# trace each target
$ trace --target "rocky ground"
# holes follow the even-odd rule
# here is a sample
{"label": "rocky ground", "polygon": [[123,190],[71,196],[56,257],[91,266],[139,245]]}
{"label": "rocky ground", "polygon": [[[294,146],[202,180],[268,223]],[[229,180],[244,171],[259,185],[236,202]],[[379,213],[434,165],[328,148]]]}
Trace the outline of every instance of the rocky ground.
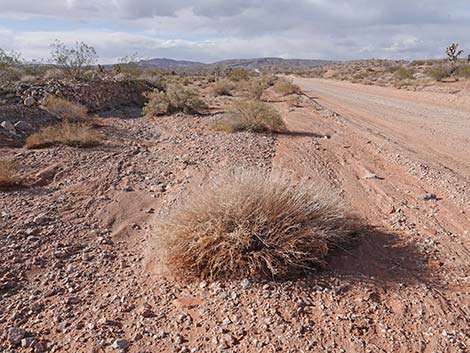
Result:
{"label": "rocky ground", "polygon": [[[9,352],[389,352],[467,352],[470,346],[469,327],[469,280],[468,203],[462,198],[449,198],[467,181],[460,174],[454,175],[462,183],[444,188],[435,180],[419,173],[421,166],[415,155],[401,151],[403,158],[397,159],[397,144],[354,123],[349,119],[305,97],[300,108],[290,108],[277,97],[271,96],[273,103],[283,114],[292,133],[279,136],[240,133],[228,135],[210,130],[211,117],[177,116],[154,119],[138,118],[139,113],[131,110],[110,113],[99,119],[107,139],[102,146],[86,149],[59,147],[41,150],[1,148],[0,153],[20,163],[22,175],[28,179],[28,187],[0,192],[0,247],[0,351]],[[222,169],[242,165],[284,169],[299,177],[320,178],[340,189],[345,200],[370,223],[371,228],[354,247],[332,254],[328,268],[301,278],[258,282],[248,279],[214,283],[177,281],[161,262],[162,252],[155,241],[155,222],[181,201],[191,188]],[[431,175],[446,168],[431,163],[427,168]]]}

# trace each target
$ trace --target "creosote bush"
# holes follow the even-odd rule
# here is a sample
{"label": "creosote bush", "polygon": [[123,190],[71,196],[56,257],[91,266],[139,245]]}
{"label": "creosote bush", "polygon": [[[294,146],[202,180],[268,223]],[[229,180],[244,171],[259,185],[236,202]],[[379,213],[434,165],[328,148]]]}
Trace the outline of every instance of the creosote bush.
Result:
{"label": "creosote bush", "polygon": [[65,120],[59,124],[43,128],[39,131],[29,136],[26,140],[25,147],[29,149],[43,148],[55,145],[61,144],[76,147],[90,147],[98,145],[102,139],[102,134],[98,131],[89,123],[75,123]]}
{"label": "creosote bush", "polygon": [[243,95],[247,98],[251,99],[260,100],[265,90],[269,87],[269,83],[263,79],[261,78],[254,78],[249,80],[248,80],[241,84],[243,91]]}
{"label": "creosote bush", "polygon": [[324,265],[327,254],[333,249],[353,239],[360,230],[360,223],[343,204],[337,195],[316,183],[301,182],[296,185],[287,177],[254,169],[237,170],[223,173],[211,180],[199,190],[195,190],[186,201],[159,225],[159,239],[166,250],[167,265],[174,273],[187,278],[196,277],[209,280],[247,277],[265,277],[289,275]]}
{"label": "creosote bush", "polygon": [[143,109],[143,115],[149,117],[169,114],[177,112],[183,112],[186,114],[196,114],[201,113],[208,108],[207,104],[201,99],[198,92],[189,88],[187,88],[180,84],[169,84],[167,87],[166,92],[158,91],[151,92],[147,94],[148,101]]}
{"label": "creosote bush", "polygon": [[234,103],[228,110],[226,116],[219,120],[214,125],[214,129],[227,132],[249,131],[258,133],[263,132],[286,132],[287,128],[279,112],[268,104],[257,100],[242,100]]}
{"label": "creosote bush", "polygon": [[0,188],[5,188],[17,186],[21,184],[21,182],[18,176],[17,175],[16,168],[17,170],[15,163],[12,162],[7,160],[0,160]]}
{"label": "creosote bush", "polygon": [[300,94],[301,92],[300,88],[299,86],[284,78],[280,78],[275,82],[274,86],[274,90],[279,94],[285,96],[293,94]]}
{"label": "creosote bush", "polygon": [[437,66],[433,67],[426,71],[426,73],[437,81],[440,81],[450,76],[450,73],[448,69],[441,65],[442,66]]}
{"label": "creosote bush", "polygon": [[87,116],[87,109],[84,105],[77,103],[71,102],[63,98],[51,95],[46,97],[43,101],[41,105],[42,108],[61,119],[71,121],[71,122],[76,121],[75,122],[84,120]]}

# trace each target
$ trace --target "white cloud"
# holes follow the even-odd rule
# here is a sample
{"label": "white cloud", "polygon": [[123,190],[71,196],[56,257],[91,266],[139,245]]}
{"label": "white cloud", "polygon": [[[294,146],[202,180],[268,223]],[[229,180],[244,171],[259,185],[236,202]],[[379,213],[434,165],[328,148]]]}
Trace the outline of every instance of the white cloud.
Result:
{"label": "white cloud", "polygon": [[[458,41],[470,51],[467,35],[470,31],[470,7],[467,0],[405,0],[299,0],[295,2],[288,0],[234,0],[230,2],[218,0],[53,0],[32,1],[28,0],[0,0],[0,47],[19,50],[28,58],[36,57],[47,58],[50,43],[57,38],[69,43],[80,39],[96,47],[102,62],[109,62],[120,56],[135,52],[148,57],[171,57],[207,61],[233,57],[278,56],[290,57],[347,59],[371,57],[409,58],[442,56],[442,48],[452,41]],[[56,21],[71,23],[70,28],[59,30],[47,28],[44,24],[37,30],[21,29],[22,21],[17,18],[27,18],[30,25],[46,17],[52,25]],[[10,20],[2,26],[2,18]],[[10,26],[16,20],[14,28]]]}

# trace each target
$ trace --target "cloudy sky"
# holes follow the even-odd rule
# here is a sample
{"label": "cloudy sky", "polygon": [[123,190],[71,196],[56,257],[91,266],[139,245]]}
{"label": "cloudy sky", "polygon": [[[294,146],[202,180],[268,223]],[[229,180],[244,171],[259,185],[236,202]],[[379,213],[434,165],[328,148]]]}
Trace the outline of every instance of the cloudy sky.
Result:
{"label": "cloudy sky", "polygon": [[68,44],[81,40],[95,47],[102,63],[114,62],[117,58],[135,53],[142,57],[162,57],[209,62],[230,58],[245,58],[267,56],[290,58],[310,58],[343,60],[365,58],[401,58],[406,59],[442,57],[444,47],[453,41],[459,42],[466,52],[470,52],[470,0],[232,0],[228,1],[212,0],[0,0],[0,49],[20,51],[25,59],[49,59],[49,43],[58,38]]}

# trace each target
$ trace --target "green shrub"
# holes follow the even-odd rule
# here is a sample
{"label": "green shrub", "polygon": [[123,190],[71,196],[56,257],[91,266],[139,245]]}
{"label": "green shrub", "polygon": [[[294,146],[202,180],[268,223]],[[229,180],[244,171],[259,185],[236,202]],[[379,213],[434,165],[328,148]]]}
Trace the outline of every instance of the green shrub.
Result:
{"label": "green shrub", "polygon": [[244,68],[233,68],[231,69],[230,70],[229,75],[228,75],[230,79],[237,82],[245,80],[248,80],[249,78],[248,70]]}
{"label": "green shrub", "polygon": [[450,76],[449,70],[447,69],[443,66],[435,66],[426,71],[426,73],[437,81],[440,81]]}
{"label": "green shrub", "polygon": [[149,117],[156,116],[160,116],[165,115],[169,113],[169,101],[165,93],[166,92],[156,90],[151,92],[147,92],[145,95],[148,100],[145,104],[143,110],[143,116]]}
{"label": "green shrub", "polygon": [[261,78],[253,78],[249,80],[248,80],[242,85],[243,93],[244,96],[250,99],[253,99],[260,100],[263,93],[269,86],[267,82]]}

